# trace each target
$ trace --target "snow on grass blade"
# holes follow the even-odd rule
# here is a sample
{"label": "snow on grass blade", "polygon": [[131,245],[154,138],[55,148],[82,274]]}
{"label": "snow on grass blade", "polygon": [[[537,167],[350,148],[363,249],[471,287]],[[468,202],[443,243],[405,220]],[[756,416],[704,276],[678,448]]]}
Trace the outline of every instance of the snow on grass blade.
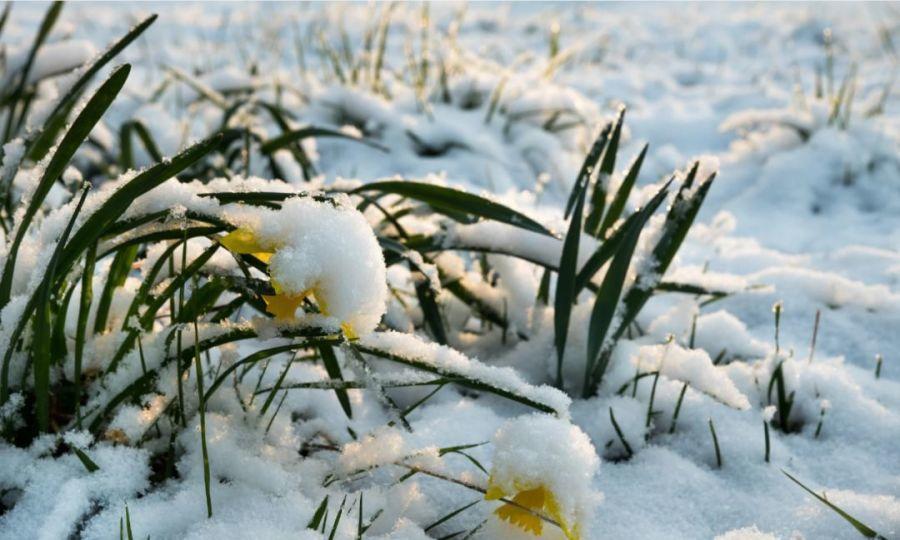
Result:
{"label": "snow on grass blade", "polygon": [[[48,9],[42,21],[28,54],[26,61],[19,74],[17,83],[10,93],[3,92],[2,101],[9,104],[9,109],[7,113],[3,142],[8,141],[12,135],[16,117],[15,112],[27,85],[30,72],[39,50],[51,32],[58,18],[63,6],[63,1],[54,1]],[[19,122],[26,117],[29,101],[25,99],[18,116]]]}
{"label": "snow on grass blade", "polygon": [[625,109],[623,106],[619,112],[604,150],[598,173],[591,196],[590,205],[590,210],[585,220],[584,230],[592,236],[600,237],[602,219],[605,209],[607,193],[605,184],[614,170],[616,157],[624,119]]}
{"label": "snow on grass blade", "polygon": [[644,159],[648,150],[649,145],[645,144],[635,160],[630,167],[606,213],[597,234],[597,238],[604,238],[607,233],[621,216],[628,199],[637,179]]}
{"label": "snow on grass blade", "polygon": [[[343,380],[343,376],[336,356],[333,347],[329,344],[322,344],[317,348],[321,357],[327,373],[331,379],[339,380]],[[352,409],[348,394],[345,389],[335,388],[335,394],[341,406],[348,418],[352,418]]]}
{"label": "snow on grass blade", "polygon": [[130,65],[126,64],[116,69],[91,98],[71,126],[57,148],[30,198],[30,202],[17,226],[0,281],[0,308],[6,305],[10,298],[13,274],[18,250],[32,221],[40,208],[53,185],[63,172],[76,151],[111,104],[123,86],[130,71]]}
{"label": "snow on grass blade", "polygon": [[583,395],[587,398],[594,390],[595,386],[602,377],[607,367],[608,355],[599,356],[604,345],[609,327],[617,310],[624,285],[639,237],[650,217],[667,195],[669,183],[667,183],[642,210],[637,213],[638,217],[623,230],[621,242],[616,251],[597,293],[590,318]]}
{"label": "snow on grass blade", "polygon": [[193,164],[215,148],[223,139],[223,134],[216,134],[184,150],[172,158],[144,170],[113,193],[96,212],[89,216],[66,247],[60,268],[68,269],[86,248],[106,233],[106,229],[111,226],[134,201],[138,197],[158,186]]}
{"label": "snow on grass blade", "polygon": [[602,155],[603,150],[606,146],[611,128],[611,124],[607,124],[594,142],[589,152],[583,162],[575,183],[570,194],[565,208],[564,217],[568,218],[574,209],[578,199],[582,192],[586,190],[590,182],[595,167]]}
{"label": "snow on grass blade", "polygon": [[787,472],[783,470],[782,471],[788,478],[814,497],[823,504],[832,510],[836,513],[851,525],[861,534],[867,538],[872,538],[878,540],[886,540],[888,539],[861,522],[833,503],[829,501],[825,495],[820,495],[805,485],[796,478]]}
{"label": "snow on grass blade", "polygon": [[420,182],[406,181],[393,181],[389,180],[370,183],[355,189],[350,193],[360,193],[370,191],[377,191],[382,193],[398,195],[411,198],[427,204],[437,212],[455,215],[475,216],[504,223],[549,236],[553,236],[552,232],[539,223],[525,215],[504,205],[470,193],[453,188]]}
{"label": "snow on grass blade", "polygon": [[499,368],[486,365],[475,359],[471,359],[452,349],[432,343],[425,342],[414,336],[395,332],[377,332],[361,338],[355,343],[360,352],[389,360],[451,379],[458,384],[497,395],[523,404],[541,411],[555,414],[561,417],[567,417],[570,399],[558,390],[547,386],[535,387],[522,380],[516,372],[508,368]]}
{"label": "snow on grass blade", "polygon": [[[39,289],[38,308],[34,327],[33,366],[35,397],[36,401],[35,406],[38,428],[42,432],[50,429],[50,372],[52,360],[51,339],[49,334],[51,326],[51,289],[48,285]],[[90,184],[86,183],[64,231],[61,235],[45,272],[45,282],[51,282],[56,269],[61,250],[73,228],[76,219],[84,203],[88,193]],[[61,310],[59,317],[65,317],[65,311]]]}

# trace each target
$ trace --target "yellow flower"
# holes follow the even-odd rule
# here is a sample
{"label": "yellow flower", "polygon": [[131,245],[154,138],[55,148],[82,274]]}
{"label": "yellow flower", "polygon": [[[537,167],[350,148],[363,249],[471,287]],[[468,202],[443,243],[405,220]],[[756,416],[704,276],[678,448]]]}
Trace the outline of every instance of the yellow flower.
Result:
{"label": "yellow flower", "polygon": [[[317,304],[322,315],[328,316],[327,303],[316,286],[295,294],[286,293],[281,286],[275,279],[271,279],[271,283],[275,291],[275,295],[262,295],[263,299],[266,305],[266,311],[277,319],[284,320],[292,320],[297,309],[307,297],[311,297]],[[275,252],[279,246],[262,244],[258,239],[253,231],[243,227],[234,230],[225,236],[219,239],[220,244],[230,251],[237,254],[251,254],[265,263],[268,264]],[[341,322],[341,328],[348,339],[356,339],[358,336],[351,324],[346,322]]]}
{"label": "yellow flower", "polygon": [[246,228],[238,228],[223,237],[219,239],[220,244],[230,251],[237,254],[251,254],[263,262],[267,264],[273,255],[276,248],[275,246],[264,247],[258,240],[253,232]]}
{"label": "yellow flower", "polygon": [[[540,536],[543,531],[543,520],[536,514],[541,514],[555,520],[568,540],[581,540],[578,525],[569,526],[552,491],[542,485],[534,487],[522,487],[516,483],[517,492],[512,496],[511,501],[516,504],[505,503],[494,511],[499,518],[521,529],[536,536]],[[490,479],[488,489],[485,495],[486,500],[498,500],[502,498],[509,498],[510,494],[505,493],[503,489]]]}

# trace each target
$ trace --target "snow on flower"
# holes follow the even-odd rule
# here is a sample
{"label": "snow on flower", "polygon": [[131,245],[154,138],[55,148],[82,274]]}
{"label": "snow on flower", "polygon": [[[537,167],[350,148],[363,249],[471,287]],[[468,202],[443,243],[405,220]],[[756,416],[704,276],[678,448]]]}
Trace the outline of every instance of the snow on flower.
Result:
{"label": "snow on flower", "polygon": [[566,421],[545,414],[534,414],[516,418],[503,425],[494,436],[495,453],[486,496],[488,500],[508,500],[494,511],[498,517],[527,532],[539,536],[543,533],[544,523],[548,518],[557,524],[568,540],[588,538],[586,530],[597,496],[590,486],[599,466],[599,460],[589,438],[582,430]]}
{"label": "snow on flower", "polygon": [[267,264],[275,295],[264,295],[268,312],[280,319],[292,319],[305,299],[314,299],[323,315],[338,319],[346,335],[352,338],[369,333],[374,330],[386,309],[386,270],[382,252],[372,231],[362,214],[339,203],[321,202],[305,198],[294,198],[287,201],[279,211],[260,218],[252,225],[242,225],[219,240],[223,246],[235,253],[253,255]]}

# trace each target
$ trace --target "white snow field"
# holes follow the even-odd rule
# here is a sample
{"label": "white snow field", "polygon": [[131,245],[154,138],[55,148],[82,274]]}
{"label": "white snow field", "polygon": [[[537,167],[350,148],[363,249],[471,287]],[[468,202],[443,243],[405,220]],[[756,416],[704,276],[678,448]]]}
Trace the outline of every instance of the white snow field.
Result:
{"label": "white snow field", "polygon": [[[14,4],[0,34],[3,139],[0,275],[0,538],[417,539],[749,539],[900,538],[900,99],[900,3],[311,3],[118,3],[65,4],[37,54],[29,55],[49,4]],[[84,71],[112,43],[155,12],[159,17],[92,79],[41,154],[35,141]],[[102,83],[114,98],[73,155],[54,168]],[[156,183],[128,192],[194,144],[227,127],[230,132],[183,165],[175,158]],[[594,170],[580,173],[591,148],[605,149]],[[674,226],[691,226],[679,250]],[[591,268],[606,245],[618,251]],[[12,97],[19,82],[34,95]],[[282,134],[315,127],[287,141]],[[94,185],[82,199],[82,179]]]}

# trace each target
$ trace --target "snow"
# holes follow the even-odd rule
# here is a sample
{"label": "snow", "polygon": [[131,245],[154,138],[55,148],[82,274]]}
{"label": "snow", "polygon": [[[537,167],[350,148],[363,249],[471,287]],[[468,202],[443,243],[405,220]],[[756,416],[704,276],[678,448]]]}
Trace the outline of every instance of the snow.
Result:
{"label": "snow", "polygon": [[[288,127],[328,126],[360,140],[309,137],[300,144],[318,170],[310,182],[287,150],[275,156],[284,177],[275,179],[256,141],[250,145],[248,169],[220,160],[213,178],[172,179],[133,201],[121,220],[167,211],[166,221],[139,228],[132,235],[183,228],[192,214],[250,232],[271,256],[265,269],[249,273],[292,296],[311,292],[320,312],[294,310],[294,321],[272,321],[246,308],[231,322],[199,324],[200,340],[250,330],[256,337],[215,348],[203,355],[207,390],[219,373],[259,350],[288,343],[287,330],[343,330],[349,345],[334,347],[345,380],[384,390],[348,389],[353,416],[346,416],[325,367],[284,352],[234,373],[210,397],[205,409],[214,516],[206,520],[196,372],[178,372],[167,304],[114,372],[98,374],[121,345],[131,300],[167,245],[148,248],[113,299],[106,330],[87,338],[84,369],[93,379],[83,408],[88,422],[147,369],[153,377],[151,392],[117,407],[97,439],[80,429],[38,438],[24,447],[0,441],[0,538],[115,538],[126,507],[139,538],[322,538],[306,528],[320,502],[328,495],[328,525],[346,500],[336,538],[355,538],[361,499],[367,538],[423,539],[479,528],[479,538],[534,538],[493,513],[503,505],[479,492],[497,485],[507,498],[541,485],[554,495],[567,524],[580,523],[581,539],[654,538],[857,538],[852,527],[781,474],[784,469],[889,539],[900,535],[900,372],[895,355],[900,345],[900,123],[896,91],[880,100],[896,69],[896,54],[885,48],[878,26],[897,40],[894,17],[886,5],[700,4],[430,4],[431,41],[422,45],[422,6],[398,5],[392,15],[381,85],[341,83],[323,48],[347,38],[355,48],[383,12],[382,5],[194,4],[68,5],[31,71],[29,81],[40,80],[30,127],[72,81],[62,72],[82,65],[152,9],[160,19],[113,63],[131,61],[134,73],[93,136],[99,146],[82,148],[27,233],[14,276],[11,301],[0,310],[0,343],[8,344],[73,209],[64,186],[94,178],[103,153],[118,155],[118,128],[133,117],[145,124],[162,152],[168,156],[223,125],[223,109],[215,102],[250,95],[226,124],[251,128],[264,141],[283,132],[257,105],[270,101],[289,111]],[[663,293],[652,298],[615,350],[597,396],[580,396],[593,294],[585,290],[572,310],[561,389],[555,388],[554,309],[535,300],[544,270],[558,265],[563,241],[488,220],[468,224],[409,210],[415,204],[385,196],[407,234],[434,238],[443,249],[387,267],[375,235],[396,229],[374,207],[360,213],[350,190],[370,181],[404,178],[464,189],[517,209],[558,233],[567,230],[561,209],[589,144],[623,103],[628,109],[613,185],[646,141],[650,148],[625,214],[647,202],[671,173],[701,159],[700,179],[719,171],[693,229],[662,282],[699,286],[724,296]],[[5,81],[15,80],[45,7],[16,4],[2,36]],[[816,72],[824,70],[824,30],[833,36],[835,88],[856,65],[853,107],[830,120],[831,96],[815,96]],[[27,420],[30,357],[14,351],[9,373],[13,394],[0,408],[0,425],[19,429]],[[14,174],[13,197],[30,197],[46,162],[18,167],[26,149],[19,138],[5,145],[0,177]],[[423,270],[447,325],[447,346],[436,343],[415,300]],[[91,189],[74,231],[137,171],[112,170]],[[220,203],[210,192],[307,192],[274,208]],[[77,302],[71,302],[64,331],[69,353],[54,366],[54,380],[73,377]],[[457,283],[511,321],[505,330],[481,317],[450,291]],[[221,248],[203,267],[206,276],[244,277],[232,254]],[[660,231],[658,216],[640,240],[627,284],[631,285]],[[414,85],[417,59],[447,68],[446,86],[433,74],[423,93]],[[787,427],[770,382],[779,369],[793,402]],[[92,329],[110,258],[98,260],[88,327]],[[177,476],[160,483],[152,478],[172,438]],[[185,427],[169,425],[181,386],[185,391]],[[215,243],[199,237],[186,243],[187,264]],[[101,469],[91,474],[65,445],[82,448]],[[600,243],[585,233],[578,253],[583,264]],[[560,56],[547,55],[551,24],[559,26]],[[137,168],[153,162],[136,137],[133,142]],[[173,277],[165,263],[152,286],[157,295]],[[770,306],[782,301],[778,352]],[[194,328],[180,326],[182,351],[193,350]],[[479,503],[432,529],[429,525],[473,500]],[[724,462],[718,465],[708,426],[713,422]],[[771,462],[764,461],[764,423],[770,427]],[[411,466],[461,482],[455,483],[420,472],[400,482]],[[564,538],[562,531],[545,522],[543,538]],[[551,415],[503,396],[504,392],[525,398]],[[816,312],[821,316],[814,355],[810,349]],[[3,234],[0,261],[7,257],[9,234]],[[880,379],[874,375],[877,354],[884,357]]]}

